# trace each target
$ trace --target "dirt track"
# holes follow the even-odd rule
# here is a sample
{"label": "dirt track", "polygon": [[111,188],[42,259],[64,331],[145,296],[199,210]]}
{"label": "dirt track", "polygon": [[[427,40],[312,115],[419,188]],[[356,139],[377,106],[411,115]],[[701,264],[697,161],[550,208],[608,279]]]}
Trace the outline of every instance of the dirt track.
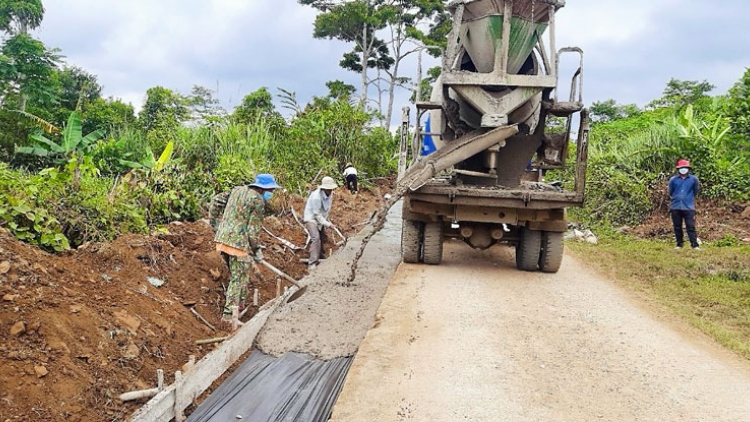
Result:
{"label": "dirt track", "polygon": [[750,364],[726,352],[696,332],[649,312],[608,281],[598,277],[569,256],[556,276],[515,271],[512,249],[498,248],[485,252],[473,251],[460,244],[448,243],[441,267],[402,264],[393,278],[378,313],[378,320],[363,341],[334,410],[332,421],[623,421],[750,421]]}

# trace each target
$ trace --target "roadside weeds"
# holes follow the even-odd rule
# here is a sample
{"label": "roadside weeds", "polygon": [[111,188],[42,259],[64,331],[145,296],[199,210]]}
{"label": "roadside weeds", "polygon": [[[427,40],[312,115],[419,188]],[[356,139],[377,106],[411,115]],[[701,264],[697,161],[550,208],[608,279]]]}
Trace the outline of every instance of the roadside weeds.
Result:
{"label": "roadside weeds", "polygon": [[600,239],[598,245],[567,242],[568,248],[577,256],[582,258],[600,272],[609,276],[621,285],[683,320],[712,338],[723,346],[750,360],[750,246],[738,245],[722,247],[703,244],[701,252],[688,249],[676,250],[670,242],[637,239],[629,236],[613,236]]}

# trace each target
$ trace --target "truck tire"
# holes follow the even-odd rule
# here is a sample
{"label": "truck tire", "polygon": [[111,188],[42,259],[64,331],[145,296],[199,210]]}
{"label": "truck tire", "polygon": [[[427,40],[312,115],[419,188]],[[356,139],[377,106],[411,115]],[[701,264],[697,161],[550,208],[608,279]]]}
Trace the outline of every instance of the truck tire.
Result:
{"label": "truck tire", "polygon": [[420,263],[422,231],[422,223],[417,221],[402,220],[401,253],[403,262],[408,263]]}
{"label": "truck tire", "polygon": [[530,271],[537,271],[539,267],[542,239],[542,232],[525,228],[522,228],[520,234],[520,241],[516,248],[516,265],[519,270]]}
{"label": "truck tire", "polygon": [[563,234],[564,233],[544,231],[542,235],[542,245],[539,261],[539,267],[541,271],[548,273],[556,273],[559,269],[562,262],[564,249]]}
{"label": "truck tire", "polygon": [[436,223],[425,223],[424,232],[423,259],[424,263],[431,265],[439,265],[442,259],[443,247],[443,225],[441,221]]}

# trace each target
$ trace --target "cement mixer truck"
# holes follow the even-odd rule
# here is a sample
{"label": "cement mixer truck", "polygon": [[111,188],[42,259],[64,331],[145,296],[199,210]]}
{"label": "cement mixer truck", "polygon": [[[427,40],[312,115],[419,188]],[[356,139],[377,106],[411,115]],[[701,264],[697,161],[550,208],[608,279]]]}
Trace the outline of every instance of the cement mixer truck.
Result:
{"label": "cement mixer truck", "polygon": [[[583,104],[583,51],[575,47],[556,49],[555,14],[566,5],[563,0],[455,0],[448,4],[453,24],[442,59],[442,74],[434,86],[430,99],[416,104],[418,121],[429,118],[429,131],[422,131],[420,124],[411,147],[414,152],[411,165],[400,174],[399,183],[404,198],[401,249],[403,262],[438,265],[442,259],[444,241],[451,239],[461,240],[473,248],[483,250],[502,243],[516,247],[516,268],[527,271],[558,272],[563,258],[563,234],[567,229],[566,208],[583,205],[589,128],[588,113]],[[545,182],[546,171],[563,168],[571,159],[576,180],[565,189],[561,184]],[[560,72],[562,58],[572,59],[573,66],[563,82]],[[564,95],[559,87],[562,81],[569,90]],[[430,148],[435,151],[425,156],[419,152]]]}

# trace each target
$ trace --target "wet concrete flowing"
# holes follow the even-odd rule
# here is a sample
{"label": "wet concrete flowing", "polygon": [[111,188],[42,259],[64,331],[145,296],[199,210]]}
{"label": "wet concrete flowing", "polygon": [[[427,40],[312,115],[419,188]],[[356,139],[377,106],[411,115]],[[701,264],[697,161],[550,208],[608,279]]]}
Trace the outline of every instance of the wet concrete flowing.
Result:
{"label": "wet concrete flowing", "polygon": [[[256,347],[265,353],[280,356],[288,352],[304,353],[323,359],[352,356],[374,321],[375,315],[386,288],[400,260],[401,206],[399,202],[386,213],[382,213],[383,219],[382,227],[370,225],[354,237],[330,259],[324,261],[307,277],[300,282],[308,287],[304,294],[297,299],[285,305],[270,317],[257,339]],[[346,283],[354,258],[362,249],[363,241],[372,238],[363,253],[353,282]]]}

